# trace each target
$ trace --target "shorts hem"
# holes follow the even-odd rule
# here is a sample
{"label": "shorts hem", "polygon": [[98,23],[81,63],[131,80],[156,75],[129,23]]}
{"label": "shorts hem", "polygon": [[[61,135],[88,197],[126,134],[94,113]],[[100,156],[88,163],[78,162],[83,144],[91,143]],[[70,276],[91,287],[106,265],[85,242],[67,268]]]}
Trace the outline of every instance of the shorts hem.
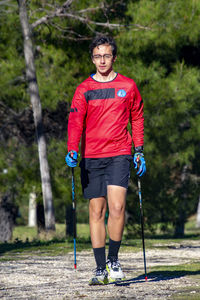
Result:
{"label": "shorts hem", "polygon": [[122,187],[126,189],[128,189],[128,185],[126,186],[121,184],[117,184],[111,183],[113,184],[110,183],[106,185],[109,186],[111,185],[112,187],[112,185]]}
{"label": "shorts hem", "polygon": [[106,195],[101,195],[97,196],[95,195],[89,196],[89,197],[83,194],[83,196],[84,198],[89,200],[95,198],[105,197],[108,195],[104,194]]}

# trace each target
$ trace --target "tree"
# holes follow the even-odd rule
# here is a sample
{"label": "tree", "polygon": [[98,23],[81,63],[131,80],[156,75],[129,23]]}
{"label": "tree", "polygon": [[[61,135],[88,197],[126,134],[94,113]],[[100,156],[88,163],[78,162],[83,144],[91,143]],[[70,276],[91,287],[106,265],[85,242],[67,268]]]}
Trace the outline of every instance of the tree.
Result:
{"label": "tree", "polygon": [[[74,19],[74,18],[83,23],[93,24],[109,28],[121,26],[117,24],[113,24],[97,22],[84,18],[77,14],[73,14],[66,12],[66,11],[74,0],[69,0],[64,3],[61,7],[57,8],[53,7],[53,12],[50,12],[46,15],[39,19],[33,24],[31,26],[29,25],[26,8],[26,0],[18,0],[19,9],[19,13],[22,30],[24,41],[24,52],[26,64],[26,73],[29,89],[30,96],[34,114],[34,119],[36,131],[38,145],[38,149],[40,165],[40,169],[42,184],[42,188],[44,204],[45,218],[45,226],[47,230],[55,230],[55,220],[53,206],[52,189],[51,191],[50,175],[48,162],[47,157],[46,143],[44,134],[43,129],[42,112],[39,91],[37,83],[36,73],[34,59],[34,52],[32,43],[31,38],[31,31],[30,27],[32,27],[32,29],[44,23],[47,24],[52,19],[58,17],[60,18],[65,17]],[[86,9],[85,12],[89,12],[96,9]],[[57,24],[55,24],[55,27],[59,28]]]}
{"label": "tree", "polygon": [[24,52],[26,64],[26,73],[29,89],[30,97],[34,115],[34,120],[35,126],[38,145],[38,149],[40,165],[40,170],[42,185],[43,199],[44,203],[45,225],[46,230],[55,230],[55,219],[53,205],[53,201],[51,185],[49,167],[47,157],[46,142],[43,130],[42,112],[40,99],[38,87],[37,82],[35,66],[34,59],[34,52],[32,43],[31,38],[31,33],[28,21],[27,13],[26,8],[26,0],[18,0],[19,8],[19,13],[22,30],[24,41]]}
{"label": "tree", "polygon": [[[58,221],[63,221],[66,204],[71,202],[71,175],[64,162],[64,157],[66,150],[64,134],[60,135],[60,127],[46,125],[60,118],[64,124],[62,132],[67,130],[67,104],[65,108],[66,119],[56,113],[63,108],[63,103],[70,103],[76,86],[93,71],[87,51],[90,40],[98,32],[111,33],[116,39],[119,51],[114,70],[134,79],[140,90],[144,100],[145,114],[145,155],[147,163],[147,174],[142,180],[142,190],[147,228],[152,228],[160,222],[163,230],[167,230],[169,224],[173,226],[174,232],[183,234],[184,224],[188,217],[196,211],[199,192],[200,149],[199,144],[199,82],[200,78],[199,67],[200,47],[199,32],[200,28],[199,21],[200,5],[198,1],[188,1],[142,0],[138,1],[118,0],[109,0],[100,2],[96,0],[70,1],[27,1],[30,25],[33,33],[32,39],[34,44],[37,79],[43,112],[44,128],[48,145],[47,153],[51,172],[52,186],[55,208],[55,215]],[[36,148],[30,133],[33,125],[29,112],[29,101],[26,91],[27,85],[24,74],[23,44],[16,13],[10,13],[14,8],[4,7],[0,15],[0,65],[1,69],[0,86],[0,133],[3,138],[0,166],[8,169],[7,179],[0,180],[1,190],[8,183],[13,195],[17,195],[17,204],[30,193],[31,186],[36,185],[38,196],[40,192],[37,159],[34,153]],[[132,172],[127,205],[132,221],[131,227],[135,224],[139,214],[137,191],[134,172]],[[25,146],[20,145],[17,133],[30,118],[31,130],[21,130],[20,143],[22,135],[26,139]],[[81,200],[81,190],[80,183],[76,179],[78,196]],[[30,170],[25,169],[30,160]],[[14,5],[14,0],[8,2]]]}
{"label": "tree", "polygon": [[[66,40],[74,40],[73,48],[77,48],[76,43],[78,41],[91,39],[91,37],[94,33],[94,20],[91,21],[91,26],[87,25],[88,16],[85,15],[90,13],[93,20],[94,12],[98,11],[99,7],[83,9],[79,6],[73,8],[73,13],[77,12],[78,22],[74,22],[74,15],[65,15],[66,11],[74,1],[67,1],[59,7],[59,2],[52,5],[43,1],[37,10],[38,1],[31,2],[32,10],[29,8],[30,15],[40,20],[42,8],[45,17],[48,11],[51,17],[47,16],[47,18],[50,22],[41,23],[34,27],[34,42],[44,38],[45,37],[46,43],[40,42],[43,48],[40,52],[41,47],[37,43],[35,47],[36,65],[36,69],[33,60],[34,59],[32,46],[29,38],[24,42],[26,49],[25,53],[31,55],[31,64],[29,64],[29,59],[26,55],[27,76],[33,102],[37,99],[38,107],[35,119],[37,134],[39,142],[43,141],[43,153],[45,153],[45,145],[44,132],[42,126],[42,119],[40,99],[37,84],[39,84],[39,88],[42,95],[43,103],[43,107],[47,106],[55,109],[57,104],[66,99],[66,95],[70,99],[77,83],[77,58],[79,54],[77,50],[72,60],[71,49],[71,43],[67,44]],[[28,116],[29,109],[27,107],[28,103],[28,99],[25,92],[27,82],[24,75],[24,67],[22,55],[22,42],[18,28],[18,21],[15,16],[16,5],[13,1],[3,2],[0,3],[6,7],[2,11],[0,23],[2,35],[1,36],[1,68],[2,75],[0,81],[1,91],[0,93],[2,113],[6,111],[6,116],[3,114],[5,122],[1,123],[1,138],[4,144],[3,154],[1,164],[6,167],[12,160],[11,164],[13,165],[14,160],[9,157],[16,157],[20,153],[19,158],[24,160],[23,149],[20,142],[25,143],[31,153],[31,145],[33,140],[30,136],[32,129],[32,119],[30,115],[30,128],[23,116]],[[24,179],[17,175],[17,168],[14,176],[7,177],[7,186],[16,180],[19,184],[15,190],[13,199],[19,204],[17,197],[23,199],[22,193],[28,194],[23,187]],[[53,176],[53,192],[60,199],[65,197],[60,195],[65,193],[69,199],[69,189],[64,182],[60,185],[66,188],[58,188],[56,176]],[[45,71],[49,71],[52,67],[51,63],[47,62],[40,64],[43,58],[50,61],[53,57],[54,60],[52,76],[47,77]],[[81,23],[85,24],[83,31],[87,28],[87,33],[90,31],[92,35],[83,37],[78,33],[81,27]],[[67,65],[66,72],[61,64],[61,60],[65,61],[68,55],[71,66]],[[107,22],[101,23],[97,26],[109,28],[111,27],[115,28],[119,25],[111,25]],[[62,29],[61,23],[67,23],[78,30],[66,30],[66,25]],[[24,172],[23,176],[28,173],[25,172],[23,160],[20,165],[19,161],[14,167],[18,167]],[[30,29],[25,32],[28,25],[23,23],[24,35],[31,35]],[[68,85],[66,86],[65,80],[59,80],[62,72],[68,79]],[[37,185],[37,178],[33,179],[36,173],[27,175],[32,175],[33,185]],[[51,29],[52,35],[49,39],[49,34],[46,30],[47,26]],[[25,7],[25,1],[18,1],[19,5]],[[59,31],[58,43],[55,42],[55,37]],[[55,166],[55,156],[52,159],[52,165]],[[66,55],[66,50],[62,50],[67,45],[69,47]],[[56,82],[61,82],[62,86],[53,84]],[[63,170],[62,175],[66,176],[67,172]],[[58,71],[55,78],[55,71],[56,67]],[[48,55],[43,55],[43,49]],[[54,171],[53,174],[58,174],[57,170]],[[51,176],[47,176],[48,183]],[[40,194],[39,187],[36,192]],[[30,160],[31,157],[24,153]],[[26,182],[32,183],[27,178]],[[9,155],[6,155],[6,151],[9,151]],[[27,190],[29,185],[25,184]],[[36,79],[36,71],[37,69],[37,82]],[[78,19],[82,13],[82,18]],[[39,27],[38,32],[35,27]],[[25,129],[20,128],[20,124]],[[16,139],[13,144],[12,139]],[[63,145],[59,148],[64,149]],[[30,28],[33,25],[28,24]],[[42,78],[41,74],[45,74]],[[35,108],[33,104],[31,108]],[[53,221],[53,217],[49,218]],[[3,131],[4,127],[7,130]],[[10,169],[7,173],[10,174]],[[6,23],[10,25],[5,26]],[[57,98],[59,102],[56,102]]]}
{"label": "tree", "polygon": [[[145,155],[147,162],[147,173],[144,179],[144,199],[146,199],[145,214],[147,218],[147,224],[163,223],[165,229],[169,223],[173,225],[175,235],[184,236],[184,225],[188,217],[195,212],[199,190],[198,182],[199,178],[198,160],[199,156],[199,95],[200,91],[198,83],[200,79],[199,62],[200,45],[198,32],[200,28],[198,20],[200,9],[199,2],[183,1],[145,1],[130,1],[127,13],[130,18],[130,22],[138,23],[145,27],[149,26],[149,30],[138,31],[130,30],[120,36],[120,48],[125,58],[120,65],[121,69],[131,77],[135,79],[143,96],[145,112]],[[132,202],[129,206],[131,212],[133,212]],[[193,58],[189,54],[191,50],[194,54]],[[129,58],[129,65],[124,63]]]}

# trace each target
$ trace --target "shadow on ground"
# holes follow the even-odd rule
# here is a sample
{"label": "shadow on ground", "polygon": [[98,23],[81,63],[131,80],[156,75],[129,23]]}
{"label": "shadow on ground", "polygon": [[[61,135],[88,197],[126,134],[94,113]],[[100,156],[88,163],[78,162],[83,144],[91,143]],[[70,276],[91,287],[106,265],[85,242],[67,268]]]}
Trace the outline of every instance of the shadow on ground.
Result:
{"label": "shadow on ground", "polygon": [[[169,280],[178,278],[186,276],[199,275],[200,275],[200,270],[198,271],[193,271],[183,270],[181,271],[154,271],[147,274],[148,279],[146,280],[149,282],[155,282]],[[145,282],[145,275],[141,275],[134,278],[129,279],[122,282],[115,282],[114,284],[118,286],[125,286],[137,283],[141,283]]]}

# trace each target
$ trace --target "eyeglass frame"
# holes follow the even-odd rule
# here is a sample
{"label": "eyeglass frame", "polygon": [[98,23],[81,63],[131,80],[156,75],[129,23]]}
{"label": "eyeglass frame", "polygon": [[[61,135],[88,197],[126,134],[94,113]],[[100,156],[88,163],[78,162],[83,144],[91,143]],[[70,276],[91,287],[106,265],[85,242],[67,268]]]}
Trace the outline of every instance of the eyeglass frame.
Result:
{"label": "eyeglass frame", "polygon": [[105,54],[103,55],[94,55],[91,57],[95,60],[101,60],[102,58],[106,60],[108,60],[112,58],[114,56],[110,54]]}

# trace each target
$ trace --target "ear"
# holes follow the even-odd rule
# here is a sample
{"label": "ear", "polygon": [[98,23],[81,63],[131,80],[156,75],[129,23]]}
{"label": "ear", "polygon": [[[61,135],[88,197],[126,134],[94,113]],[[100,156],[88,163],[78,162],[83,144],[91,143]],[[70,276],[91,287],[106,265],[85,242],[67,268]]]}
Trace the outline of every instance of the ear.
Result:
{"label": "ear", "polygon": [[114,58],[113,56],[113,63],[116,61],[117,57],[116,55]]}

